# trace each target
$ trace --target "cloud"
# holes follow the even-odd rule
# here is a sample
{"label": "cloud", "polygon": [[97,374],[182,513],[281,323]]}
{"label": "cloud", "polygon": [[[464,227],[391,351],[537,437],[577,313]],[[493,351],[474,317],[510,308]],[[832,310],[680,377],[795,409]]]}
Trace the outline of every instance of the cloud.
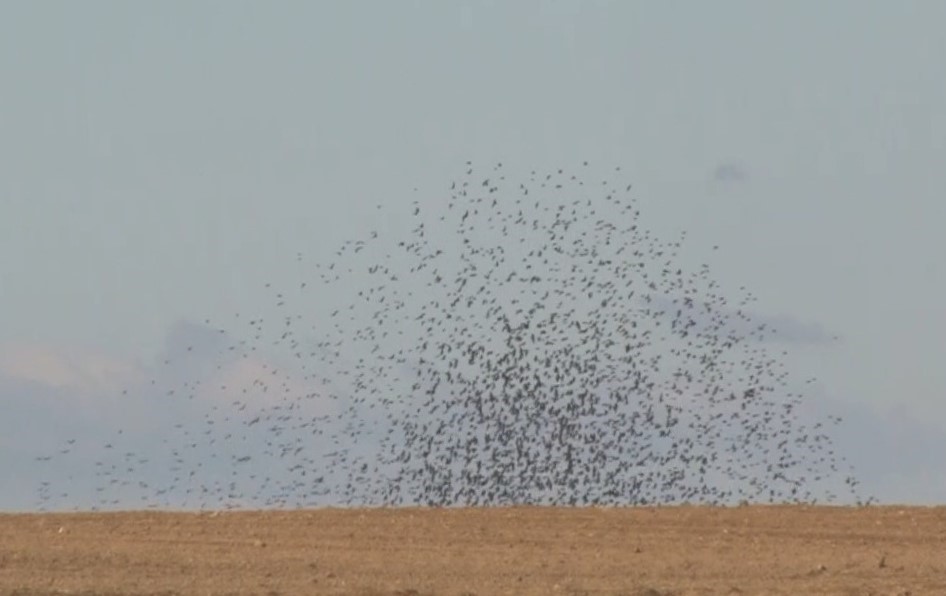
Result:
{"label": "cloud", "polygon": [[[0,400],[4,405],[4,416],[0,417],[0,477],[10,480],[0,491],[0,510],[28,510],[37,507],[37,488],[47,481],[53,493],[43,503],[54,508],[91,507],[99,503],[100,471],[116,464],[126,469],[128,454],[148,463],[122,475],[135,486],[108,491],[115,506],[138,507],[143,489],[135,492],[138,481],[153,486],[172,484],[175,449],[186,455],[187,463],[201,468],[203,477],[221,482],[234,472],[232,458],[252,454],[251,462],[240,465],[241,475],[280,478],[278,451],[287,439],[305,437],[308,454],[321,453],[320,445],[342,429],[332,417],[340,407],[316,375],[308,374],[278,350],[249,353],[232,335],[197,323],[180,321],[170,327],[164,348],[152,366],[139,365],[108,354],[70,350],[48,345],[5,346],[0,364]],[[318,421],[320,436],[291,427],[303,420]],[[180,505],[181,494],[168,493],[169,506]],[[282,440],[272,434],[273,427],[281,427]],[[229,435],[240,439],[230,445],[223,439]],[[255,418],[259,424],[246,425]]]}
{"label": "cloud", "polygon": [[736,183],[744,181],[748,178],[748,173],[744,166],[737,163],[722,163],[715,168],[713,174],[713,180],[722,183]]}
{"label": "cloud", "polygon": [[[724,336],[731,334],[736,337],[747,339],[751,336],[756,341],[797,344],[825,344],[837,340],[837,336],[831,335],[821,324],[814,322],[806,322],[787,314],[769,314],[754,312],[750,310],[714,305],[710,312],[702,308],[686,309],[684,316],[691,318],[696,324],[693,330]],[[650,305],[658,311],[663,311],[666,318],[673,318],[681,306],[674,303],[674,296],[652,296]],[[766,332],[760,336],[757,331],[763,325]],[[724,322],[722,328],[714,328],[720,321]]]}
{"label": "cloud", "polygon": [[322,415],[334,412],[334,404],[328,399],[329,389],[314,375],[302,369],[299,359],[275,347],[254,350],[229,333],[190,321],[178,321],[170,328],[164,348],[155,366],[153,384],[136,388],[137,391],[150,391],[166,397],[177,395],[207,403],[255,402],[258,407],[265,407],[287,397],[305,397],[303,409],[313,415]]}
{"label": "cloud", "polygon": [[805,322],[790,315],[783,314],[771,315],[748,312],[749,320],[746,325],[753,328],[763,324],[772,331],[772,335],[767,339],[770,341],[788,343],[798,343],[819,344],[828,343],[836,338],[827,332],[820,323],[812,322]]}
{"label": "cloud", "polygon": [[85,392],[102,391],[114,391],[125,384],[139,382],[143,377],[143,370],[139,365],[99,352],[33,344],[8,344],[0,347],[0,373],[9,378],[35,382],[51,387],[77,390]]}

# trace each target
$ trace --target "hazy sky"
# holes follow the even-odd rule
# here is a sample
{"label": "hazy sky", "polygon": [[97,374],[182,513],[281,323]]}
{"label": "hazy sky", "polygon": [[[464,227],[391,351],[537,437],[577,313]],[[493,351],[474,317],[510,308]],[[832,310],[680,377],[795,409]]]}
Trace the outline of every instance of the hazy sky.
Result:
{"label": "hazy sky", "polygon": [[[946,235],[946,36],[946,3],[869,1],[799,2],[193,2],[0,2],[0,397],[7,429],[44,386],[62,408],[110,409],[115,389],[135,381],[164,349],[173,325],[254,307],[266,282],[294,279],[297,251],[316,258],[367,229],[399,226],[387,213],[438,200],[468,159],[526,170],[576,166],[584,160],[625,169],[651,228],[668,235],[687,229],[690,259],[710,263],[720,282],[754,291],[757,311],[795,325],[805,337],[838,337],[838,341],[810,341],[791,358],[801,374],[819,376],[817,394],[850,419],[843,438],[857,456],[887,454],[881,471],[860,470],[893,500],[946,500],[946,467],[934,459],[906,466],[905,459],[946,446],[946,308]],[[0,442],[0,467],[21,468],[9,440]],[[0,487],[0,507],[17,501]]]}

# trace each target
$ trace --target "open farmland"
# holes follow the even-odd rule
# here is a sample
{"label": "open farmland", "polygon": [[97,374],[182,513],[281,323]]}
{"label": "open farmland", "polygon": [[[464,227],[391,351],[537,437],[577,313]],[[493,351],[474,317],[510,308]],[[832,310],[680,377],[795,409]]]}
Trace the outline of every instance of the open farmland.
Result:
{"label": "open farmland", "polygon": [[640,595],[769,594],[946,594],[946,508],[876,507],[857,508],[793,506],[716,508],[683,506],[658,508],[329,509],[269,512],[179,513],[151,512],[5,515],[0,518],[0,594],[617,594]]}

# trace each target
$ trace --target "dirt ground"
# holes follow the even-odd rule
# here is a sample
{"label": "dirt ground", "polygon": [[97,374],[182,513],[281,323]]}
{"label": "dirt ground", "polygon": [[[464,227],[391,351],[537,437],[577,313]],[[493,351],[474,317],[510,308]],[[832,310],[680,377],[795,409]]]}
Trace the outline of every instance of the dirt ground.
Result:
{"label": "dirt ground", "polygon": [[38,514],[0,515],[0,594],[364,594],[368,595],[619,594],[636,596],[730,594],[946,595],[946,507],[930,508],[885,507],[841,508],[787,507],[578,509],[534,508],[488,509],[334,509],[281,512]]}

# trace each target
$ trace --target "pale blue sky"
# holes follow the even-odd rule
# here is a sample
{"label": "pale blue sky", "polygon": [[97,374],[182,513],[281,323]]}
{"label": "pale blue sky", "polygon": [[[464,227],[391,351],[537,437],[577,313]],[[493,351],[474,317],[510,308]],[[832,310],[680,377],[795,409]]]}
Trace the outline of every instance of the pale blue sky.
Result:
{"label": "pale blue sky", "polygon": [[[376,228],[397,228],[411,201],[435,201],[468,159],[528,170],[591,163],[624,167],[651,227],[664,234],[689,231],[688,259],[710,263],[720,282],[754,291],[757,311],[820,327],[840,340],[795,351],[792,365],[820,378],[819,391],[828,399],[881,421],[890,414],[924,422],[930,437],[946,437],[945,309],[946,135],[946,2],[837,1],[827,2],[279,2],[0,2],[0,344],[8,352],[6,377],[15,377],[23,346],[48,354],[94,352],[118,367],[153,362],[175,322],[231,314],[263,299],[263,282],[295,279],[297,251],[318,259],[344,240]],[[942,480],[917,488],[946,495]]]}

